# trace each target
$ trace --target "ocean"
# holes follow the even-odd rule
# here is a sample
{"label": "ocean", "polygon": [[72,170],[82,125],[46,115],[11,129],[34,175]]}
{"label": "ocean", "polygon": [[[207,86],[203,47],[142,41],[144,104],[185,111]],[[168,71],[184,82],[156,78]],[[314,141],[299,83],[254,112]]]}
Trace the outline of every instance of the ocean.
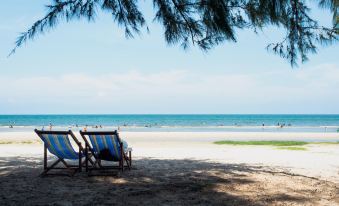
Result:
{"label": "ocean", "polygon": [[[247,115],[226,115],[222,114],[218,115],[213,114],[199,115],[186,115],[177,114],[173,115],[0,115],[0,131],[25,131],[37,128],[47,127],[51,124],[55,129],[82,129],[87,125],[88,128],[103,127],[103,129],[117,129],[118,127],[126,131],[180,131],[223,132],[279,132],[339,132],[339,115],[283,115],[277,114],[269,115],[265,114]],[[10,128],[12,124],[13,128]]]}

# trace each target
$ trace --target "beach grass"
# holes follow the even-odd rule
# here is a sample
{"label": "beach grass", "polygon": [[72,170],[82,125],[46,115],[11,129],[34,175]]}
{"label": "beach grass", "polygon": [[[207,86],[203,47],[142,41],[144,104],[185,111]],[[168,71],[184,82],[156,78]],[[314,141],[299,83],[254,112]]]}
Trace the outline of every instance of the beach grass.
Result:
{"label": "beach grass", "polygon": [[308,142],[302,141],[229,141],[225,140],[227,141],[218,141],[214,142],[215,144],[222,145],[248,145],[265,146],[300,146],[308,144]]}
{"label": "beach grass", "polygon": [[0,144],[12,144],[12,142],[8,141],[0,141]]}
{"label": "beach grass", "polygon": [[289,146],[285,147],[286,146],[282,147],[277,147],[277,149],[282,150],[287,150],[302,151],[306,151],[307,149],[308,148],[293,146]]}
{"label": "beach grass", "polygon": [[312,142],[308,144],[339,144],[339,141],[335,141],[337,142]]}
{"label": "beach grass", "polygon": [[37,142],[38,141],[25,140],[27,141],[0,141],[0,145],[11,144],[33,144]]}
{"label": "beach grass", "polygon": [[19,143],[24,144],[32,144],[37,142],[35,141],[31,141],[27,140],[29,141],[22,141]]}
{"label": "beach grass", "polygon": [[214,144],[221,145],[234,145],[245,146],[249,145],[256,146],[276,146],[278,150],[279,149],[284,150],[295,150],[304,151],[308,149],[300,146],[316,144],[317,145],[338,145],[339,141],[333,142],[315,142],[295,141],[236,141],[226,140],[224,141],[218,141],[214,142]]}

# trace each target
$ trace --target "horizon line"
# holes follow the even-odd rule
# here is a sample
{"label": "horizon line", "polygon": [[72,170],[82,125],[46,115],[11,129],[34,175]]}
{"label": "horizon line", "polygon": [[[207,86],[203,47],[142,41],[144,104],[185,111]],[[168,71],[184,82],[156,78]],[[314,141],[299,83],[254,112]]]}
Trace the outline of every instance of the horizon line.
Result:
{"label": "horizon line", "polygon": [[339,115],[339,114],[335,113],[133,113],[84,113],[39,113],[25,114],[14,113],[10,114],[0,114],[0,116],[10,116],[19,115],[28,116],[33,115],[31,116],[46,115],[80,115],[129,115]]}

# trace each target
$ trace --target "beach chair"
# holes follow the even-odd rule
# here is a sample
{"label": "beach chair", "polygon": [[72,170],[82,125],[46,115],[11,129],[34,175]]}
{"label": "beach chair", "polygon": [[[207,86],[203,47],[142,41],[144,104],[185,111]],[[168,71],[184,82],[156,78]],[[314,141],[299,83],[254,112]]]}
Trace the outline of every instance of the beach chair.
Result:
{"label": "beach chair", "polygon": [[[113,131],[85,131],[87,132],[79,131],[85,142],[85,148],[86,154],[91,153],[95,159],[93,167],[89,168],[88,165],[88,161],[90,160],[88,155],[86,155],[86,172],[91,172],[88,170],[101,170],[118,169],[124,172],[124,168],[128,168],[130,171],[132,164],[132,149],[127,147],[127,143],[121,140],[117,131]],[[120,164],[117,166],[103,166],[102,161],[118,162]]]}
{"label": "beach chair", "polygon": [[[36,134],[41,138],[44,143],[44,170],[41,174],[41,176],[52,175],[66,175],[62,173],[52,174],[48,173],[49,171],[54,170],[64,170],[68,171],[68,175],[73,176],[77,172],[81,172],[82,168],[86,162],[81,160],[85,157],[85,150],[72,132],[71,130],[67,131],[44,131],[35,129]],[[58,158],[57,160],[48,166],[47,159],[47,150],[52,154]],[[79,149],[76,150],[74,149],[70,141],[70,136],[74,141]],[[77,160],[79,164],[72,165],[64,160]],[[58,163],[62,163],[65,167],[57,167]]]}

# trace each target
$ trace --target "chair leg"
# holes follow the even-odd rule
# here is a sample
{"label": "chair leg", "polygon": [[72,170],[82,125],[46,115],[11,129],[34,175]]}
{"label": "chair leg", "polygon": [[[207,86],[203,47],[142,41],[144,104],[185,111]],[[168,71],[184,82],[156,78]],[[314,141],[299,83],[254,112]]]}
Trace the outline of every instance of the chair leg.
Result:
{"label": "chair leg", "polygon": [[86,158],[85,162],[86,168],[86,172],[88,172],[88,158],[89,160],[88,155],[88,148],[86,143],[85,150],[85,160]]}
{"label": "chair leg", "polygon": [[[48,167],[47,161],[47,157],[45,158],[44,156],[44,168],[43,172],[40,175],[40,177],[44,177],[44,176],[48,175],[48,172],[53,169],[61,169],[59,168],[55,168],[60,162],[63,163],[66,168],[64,169],[70,171],[69,176],[74,176],[75,173],[79,171],[81,171],[82,164],[81,161],[81,157],[80,160],[80,167],[74,168],[74,166],[70,166],[70,165],[66,163],[66,161],[60,158],[57,159],[54,163],[49,166]],[[53,174],[56,175],[58,174]]]}
{"label": "chair leg", "polygon": [[94,156],[92,154],[88,154],[88,160],[91,164],[93,167],[95,164],[95,163],[91,158]]}
{"label": "chair leg", "polygon": [[121,143],[120,146],[120,164],[119,164],[121,168],[122,171],[124,171],[124,163],[125,155],[123,149],[123,143]]}
{"label": "chair leg", "polygon": [[130,166],[132,166],[132,153],[133,152],[129,151],[129,156]]}
{"label": "chair leg", "polygon": [[78,157],[79,159],[78,165],[79,163],[78,168],[79,168],[79,172],[83,171],[82,170],[82,166],[81,157],[81,152],[82,152],[81,148],[81,144],[80,143],[79,150],[78,156],[79,155]]}
{"label": "chair leg", "polygon": [[71,172],[70,176],[72,177],[73,176],[78,172],[77,169],[75,169],[72,171]]}
{"label": "chair leg", "polygon": [[85,150],[85,160],[82,162],[82,166],[86,168],[87,166],[87,170],[86,170],[87,172],[89,167],[88,163],[92,164],[91,165],[91,166],[95,166],[96,163],[91,159],[91,158],[94,156],[87,151],[89,150]]}
{"label": "chair leg", "polygon": [[131,170],[131,161],[128,156],[124,155],[124,158],[126,163],[129,170]]}
{"label": "chair leg", "polygon": [[40,176],[44,176],[47,175],[48,171],[54,168],[59,162],[64,161],[61,159],[59,159],[53,163],[50,167],[47,166],[47,162],[46,165],[46,167],[42,173],[41,172]]}
{"label": "chair leg", "polygon": [[102,167],[101,162],[100,164],[100,160],[95,159],[93,166],[94,167],[98,167],[98,168]]}
{"label": "chair leg", "polygon": [[[66,168],[65,169],[69,171],[70,171],[70,175],[68,176],[74,176],[75,173],[82,170],[80,169],[82,168],[78,168],[80,167],[73,169],[75,168],[73,168],[69,165],[62,159],[61,158],[61,162],[65,165]],[[80,161],[81,163],[81,159],[80,157]]]}
{"label": "chair leg", "polygon": [[47,167],[47,147],[45,143],[44,144],[44,169],[48,168]]}

